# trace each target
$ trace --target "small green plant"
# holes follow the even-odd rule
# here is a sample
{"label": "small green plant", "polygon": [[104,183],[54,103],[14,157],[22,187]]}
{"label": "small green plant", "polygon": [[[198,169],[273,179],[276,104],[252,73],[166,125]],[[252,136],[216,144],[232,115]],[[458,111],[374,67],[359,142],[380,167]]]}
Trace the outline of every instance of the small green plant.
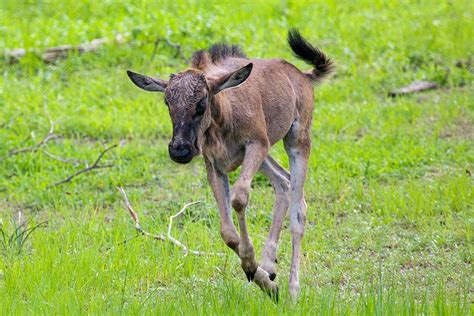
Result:
{"label": "small green plant", "polygon": [[2,221],[0,220],[0,248],[2,255],[7,256],[16,255],[20,255],[26,242],[32,233],[39,228],[46,227],[47,222],[42,222],[29,228],[26,221],[20,224],[15,224],[13,232],[8,232],[5,228]]}

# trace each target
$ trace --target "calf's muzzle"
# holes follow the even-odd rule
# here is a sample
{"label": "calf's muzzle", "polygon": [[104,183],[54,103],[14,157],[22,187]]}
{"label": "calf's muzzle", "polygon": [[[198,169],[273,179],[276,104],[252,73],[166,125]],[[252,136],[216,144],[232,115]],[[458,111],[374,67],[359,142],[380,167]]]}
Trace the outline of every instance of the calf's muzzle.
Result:
{"label": "calf's muzzle", "polygon": [[169,144],[168,148],[169,150],[169,155],[172,160],[178,163],[183,163],[183,164],[187,163],[191,161],[193,157],[192,144],[186,141],[180,140],[172,140]]}

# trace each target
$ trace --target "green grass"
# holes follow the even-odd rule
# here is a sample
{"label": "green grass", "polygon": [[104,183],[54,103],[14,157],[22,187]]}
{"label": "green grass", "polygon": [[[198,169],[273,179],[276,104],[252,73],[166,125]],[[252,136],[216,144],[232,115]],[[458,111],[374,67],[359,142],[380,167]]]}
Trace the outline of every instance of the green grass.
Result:
{"label": "green grass", "polygon": [[[473,23],[474,7],[471,1],[451,1],[434,4],[430,1],[349,1],[306,3],[299,1],[228,3],[201,1],[172,1],[160,3],[153,1],[2,1],[0,5],[0,49],[41,48],[65,44],[73,44],[129,32],[127,43],[106,45],[96,53],[81,55],[73,54],[54,64],[45,64],[33,53],[14,66],[0,59],[0,230],[15,241],[0,244],[0,314],[101,314],[105,313],[144,314],[420,314],[472,314],[472,233],[474,209],[474,154]],[[236,256],[227,249],[219,237],[218,214],[201,158],[184,167],[170,162],[166,151],[172,128],[162,98],[139,90],[130,83],[124,71],[130,69],[164,77],[187,66],[187,61],[162,41],[153,56],[155,38],[160,37],[180,44],[184,57],[217,41],[241,44],[249,57],[283,57],[303,69],[309,68],[293,57],[285,41],[287,28],[295,27],[337,61],[337,75],[316,89],[313,131],[313,147],[306,189],[308,216],[301,273],[302,295],[297,305],[290,302],[287,293],[291,246],[288,225],[282,233],[277,280],[281,290],[281,302],[276,305],[253,284],[247,283]],[[202,203],[189,209],[173,228],[173,234],[193,249],[224,252],[224,257],[185,256],[173,245],[140,237],[121,244],[136,234],[115,186],[124,186],[147,231],[166,232],[169,217],[186,203],[200,199]],[[253,184],[248,219],[252,239],[259,254],[270,226],[273,197],[269,183],[259,175]],[[42,148],[55,155],[78,160],[83,164],[76,166],[51,159],[41,150],[10,156],[9,151],[38,143],[50,129],[45,104],[61,138],[49,142]],[[394,99],[387,97],[388,90],[422,79],[438,82],[440,90]],[[49,187],[91,162],[110,144],[121,144],[102,159],[115,166],[86,173],[59,187]],[[287,159],[280,143],[272,152],[286,166]],[[28,222],[16,232],[18,211]],[[20,233],[47,220],[27,238]]]}

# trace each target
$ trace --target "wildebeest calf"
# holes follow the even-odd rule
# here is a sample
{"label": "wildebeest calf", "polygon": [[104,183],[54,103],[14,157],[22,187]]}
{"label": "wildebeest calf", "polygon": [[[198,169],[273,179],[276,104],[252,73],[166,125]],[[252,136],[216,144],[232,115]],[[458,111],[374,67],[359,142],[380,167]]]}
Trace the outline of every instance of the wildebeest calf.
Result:
{"label": "wildebeest calf", "polygon": [[[248,59],[238,46],[215,45],[206,51],[198,51],[193,54],[190,68],[170,76],[169,80],[155,78],[128,71],[129,78],[143,90],[164,92],[165,98],[173,124],[173,137],[169,144],[169,156],[177,163],[187,163],[201,152],[204,158],[209,183],[213,190],[220,213],[220,232],[224,242],[241,258],[241,265],[249,281],[252,280],[273,297],[277,297],[278,288],[274,280],[276,276],[276,253],[278,240],[286,212],[290,208],[290,227],[292,239],[292,256],[289,289],[292,298],[296,299],[299,292],[299,270],[302,240],[306,216],[306,204],[303,191],[311,145],[310,137],[313,108],[313,85],[331,72],[333,64],[324,54],[305,40],[296,29],[288,32],[288,43],[296,56],[314,67],[311,71],[303,72],[283,59]],[[248,203],[251,182],[257,171],[261,171],[270,181],[276,193],[273,218],[268,239],[264,247],[261,262],[257,262],[253,246],[248,234],[245,216],[245,210]],[[282,139],[289,158],[290,174],[269,155],[269,148]],[[227,174],[241,165],[240,175],[230,190]],[[240,237],[232,220],[231,206],[235,209],[239,223]]]}

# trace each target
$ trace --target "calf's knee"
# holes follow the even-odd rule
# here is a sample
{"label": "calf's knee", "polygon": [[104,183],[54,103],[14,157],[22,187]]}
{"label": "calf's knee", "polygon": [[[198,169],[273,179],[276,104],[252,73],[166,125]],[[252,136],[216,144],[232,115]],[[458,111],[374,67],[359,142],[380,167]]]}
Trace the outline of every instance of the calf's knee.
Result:
{"label": "calf's knee", "polygon": [[249,185],[236,183],[233,189],[232,188],[231,202],[234,209],[239,212],[245,209],[248,203],[249,195],[250,191],[250,187]]}

